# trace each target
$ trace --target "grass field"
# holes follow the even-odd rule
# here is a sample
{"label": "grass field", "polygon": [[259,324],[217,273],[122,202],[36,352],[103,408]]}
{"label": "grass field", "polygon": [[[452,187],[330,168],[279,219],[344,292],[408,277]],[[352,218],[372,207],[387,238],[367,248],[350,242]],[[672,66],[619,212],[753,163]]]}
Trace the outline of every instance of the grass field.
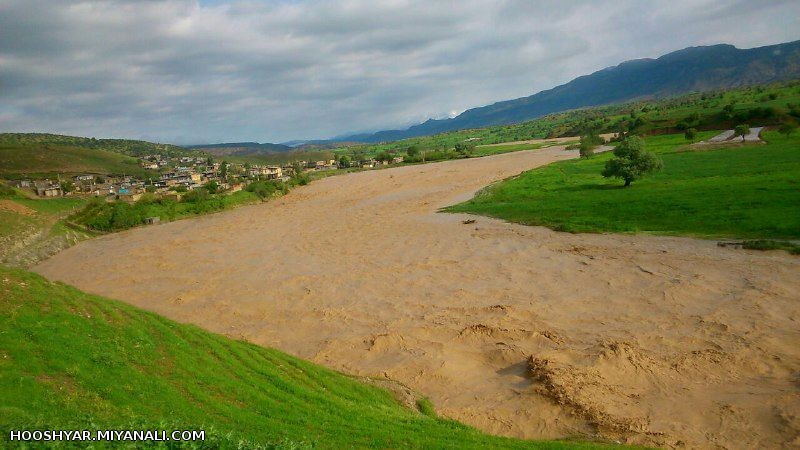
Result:
{"label": "grass field", "polygon": [[[534,442],[488,436],[456,422],[436,418],[428,402],[421,401],[419,411],[401,407],[388,391],[275,351],[204,331],[194,326],[180,324],[118,302],[86,294],[60,283],[52,283],[32,273],[0,266],[0,401],[0,442],[8,443],[9,429],[206,429],[206,443],[192,448],[592,448],[598,445],[566,442]],[[141,441],[138,446],[148,448],[152,445]]]}
{"label": "grass field", "polygon": [[[786,137],[774,132],[765,132],[766,145],[729,146],[713,149],[689,149],[682,135],[666,135],[647,138],[647,148],[662,157],[664,169],[655,175],[635,182],[628,188],[623,188],[620,181],[603,178],[600,173],[604,164],[613,155],[602,154],[589,159],[565,161],[530,171],[487,188],[473,199],[445,209],[451,212],[466,212],[490,216],[524,224],[541,225],[559,230],[575,232],[637,232],[705,237],[796,239],[800,237],[800,136]],[[711,136],[715,132],[704,132],[701,137]]]}
{"label": "grass field", "polygon": [[16,179],[26,177],[38,178],[53,177],[59,174],[66,176],[81,174],[98,174],[133,175],[144,177],[155,174],[151,171],[147,171],[139,166],[136,158],[107,150],[86,148],[52,144],[24,143],[25,144],[0,143],[0,178]]}

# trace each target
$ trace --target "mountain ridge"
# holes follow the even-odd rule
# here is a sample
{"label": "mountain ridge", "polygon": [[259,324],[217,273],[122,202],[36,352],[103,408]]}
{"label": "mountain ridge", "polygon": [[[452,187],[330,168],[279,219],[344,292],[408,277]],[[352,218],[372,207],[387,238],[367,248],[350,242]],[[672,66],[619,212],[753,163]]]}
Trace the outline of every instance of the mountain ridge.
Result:
{"label": "mountain ridge", "polygon": [[430,119],[408,128],[350,135],[332,139],[336,141],[352,141],[369,143],[391,141],[464,129],[518,123],[561,111],[648,98],[661,98],[696,91],[704,91],[800,78],[800,40],[749,49],[739,49],[729,43],[704,46],[694,46],[668,53],[657,58],[645,58],[630,60],[576,78],[566,83],[526,97],[502,101],[469,109],[451,119]]}

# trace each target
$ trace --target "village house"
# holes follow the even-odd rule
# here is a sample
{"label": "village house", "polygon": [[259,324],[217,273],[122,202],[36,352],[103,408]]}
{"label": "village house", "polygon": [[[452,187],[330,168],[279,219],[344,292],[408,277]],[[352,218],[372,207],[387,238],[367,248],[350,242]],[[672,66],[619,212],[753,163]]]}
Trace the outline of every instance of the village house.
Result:
{"label": "village house", "polygon": [[268,179],[277,179],[283,177],[282,168],[278,166],[252,166],[249,172],[249,176],[253,177],[257,177],[262,176]]}
{"label": "village house", "polygon": [[58,183],[48,180],[38,181],[34,183],[34,188],[38,196],[47,197],[57,197],[63,195],[63,191]]}
{"label": "village house", "polygon": [[31,180],[16,180],[10,182],[10,185],[14,187],[21,188],[32,188],[33,184]]}

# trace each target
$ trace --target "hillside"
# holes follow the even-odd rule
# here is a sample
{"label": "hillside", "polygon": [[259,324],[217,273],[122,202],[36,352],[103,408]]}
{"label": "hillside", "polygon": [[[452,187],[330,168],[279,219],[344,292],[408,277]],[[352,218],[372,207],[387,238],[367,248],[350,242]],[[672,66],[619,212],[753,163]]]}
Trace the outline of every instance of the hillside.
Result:
{"label": "hillside", "polygon": [[749,49],[738,49],[730,44],[687,48],[653,59],[632,60],[575,79],[563,85],[527,97],[506,101],[468,110],[452,119],[430,120],[404,130],[390,130],[344,137],[340,140],[364,142],[384,142],[457,130],[523,122],[552,113],[572,109],[649,98],[660,98],[696,91],[705,91],[800,78],[800,41]]}
{"label": "hillside", "polygon": [[0,178],[12,179],[26,177],[54,177],[58,175],[70,176],[79,174],[130,175],[146,178],[152,174],[139,166],[137,158],[144,155],[160,154],[167,156],[179,156],[200,153],[190,151],[174,145],[153,143],[144,141],[120,139],[101,139],[38,133],[0,133]]}
{"label": "hillside", "polygon": [[[204,331],[194,326],[180,324],[118,302],[87,294],[60,283],[52,283],[33,273],[0,267],[0,388],[4,394],[0,403],[0,430],[7,437],[10,429],[107,429],[206,430],[206,440],[202,448],[559,448],[592,448],[598,445],[551,442],[534,442],[489,436],[455,422],[436,418],[427,401],[418,401],[419,411],[403,407],[385,390],[275,351]],[[151,447],[148,442],[137,442],[140,448]]]}
{"label": "hillside", "polygon": [[0,142],[0,178],[13,179],[27,177],[53,177],[58,174],[68,176],[88,173],[93,174],[106,174],[147,176],[147,171],[140,167],[136,158],[112,151],[99,148],[91,148],[79,147],[67,144],[35,143],[27,143],[19,144]]}
{"label": "hillside", "polygon": [[240,142],[238,143],[226,143],[198,145],[187,146],[186,148],[192,150],[198,150],[206,152],[216,156],[227,156],[231,155],[238,156],[242,156],[286,152],[291,151],[293,148],[289,146],[280,144],[248,142]]}
{"label": "hillside", "polygon": [[158,154],[175,156],[189,153],[185,148],[170,144],[153,143],[139,140],[119,139],[98,139],[91,137],[80,137],[41,133],[0,133],[0,145],[23,146],[40,146],[53,145],[92,149],[100,149],[132,156],[139,156],[151,154]]}

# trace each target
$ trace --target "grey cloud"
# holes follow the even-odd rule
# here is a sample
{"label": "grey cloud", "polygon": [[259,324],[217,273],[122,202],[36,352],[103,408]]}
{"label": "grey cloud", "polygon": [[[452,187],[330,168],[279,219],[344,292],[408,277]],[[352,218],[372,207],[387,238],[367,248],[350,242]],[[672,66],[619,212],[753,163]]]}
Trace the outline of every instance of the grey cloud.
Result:
{"label": "grey cloud", "polygon": [[273,141],[331,136],[347,132],[402,126],[500,100],[526,95],[627,59],[655,56],[687,46],[725,42],[750,47],[798,39],[800,4],[792,1],[749,1],[673,0],[669,2],[629,0],[581,1],[473,0],[456,1],[368,0],[269,2],[265,1],[121,0],[68,1],[0,0],[0,131],[42,131],[81,135],[144,138],[180,143],[231,140]]}

